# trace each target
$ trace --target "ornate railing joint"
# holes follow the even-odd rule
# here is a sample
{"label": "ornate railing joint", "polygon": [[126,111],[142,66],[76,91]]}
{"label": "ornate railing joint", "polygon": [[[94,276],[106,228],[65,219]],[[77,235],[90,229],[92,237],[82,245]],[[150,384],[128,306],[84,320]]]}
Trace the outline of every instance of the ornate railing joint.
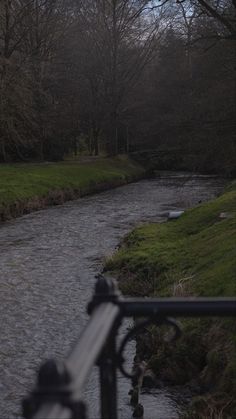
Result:
{"label": "ornate railing joint", "polygon": [[110,278],[105,278],[102,274],[98,274],[96,277],[97,280],[95,286],[95,290],[94,295],[90,303],[89,303],[87,308],[88,314],[91,314],[93,311],[99,304],[104,303],[110,302],[116,304],[120,304],[121,300],[122,302],[122,297],[120,292],[118,289],[116,282]]}
{"label": "ornate railing joint", "polygon": [[57,404],[67,409],[71,412],[70,419],[86,419],[86,404],[82,401],[73,399],[73,393],[72,388],[73,382],[65,363],[51,359],[42,364],[38,373],[37,382],[35,390],[31,392],[27,399],[26,397],[22,402],[23,408],[23,417],[26,419],[30,419],[36,415],[41,406],[46,405],[51,406],[49,405]]}

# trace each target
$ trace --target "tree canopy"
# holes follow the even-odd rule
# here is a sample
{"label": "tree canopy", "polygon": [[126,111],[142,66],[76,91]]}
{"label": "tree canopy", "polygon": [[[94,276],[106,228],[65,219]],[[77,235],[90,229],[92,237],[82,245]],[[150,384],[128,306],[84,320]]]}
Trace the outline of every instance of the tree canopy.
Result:
{"label": "tree canopy", "polygon": [[236,0],[231,0],[152,0],[2,0],[0,4],[0,161],[43,159],[61,160],[67,152],[86,150],[93,154],[104,152],[114,155],[118,153],[151,147],[179,147],[190,153],[201,153],[206,157],[205,149],[216,157],[225,154],[225,159],[229,161],[234,150],[233,141],[235,133],[234,114],[236,15]]}

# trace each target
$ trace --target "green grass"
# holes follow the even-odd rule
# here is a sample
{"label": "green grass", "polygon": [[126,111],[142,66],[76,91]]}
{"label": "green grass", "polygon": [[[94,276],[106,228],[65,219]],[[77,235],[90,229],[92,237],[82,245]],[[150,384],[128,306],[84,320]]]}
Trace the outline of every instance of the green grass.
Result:
{"label": "green grass", "polygon": [[[223,195],[212,201],[188,211],[178,220],[160,224],[149,224],[138,227],[126,237],[120,250],[107,262],[106,269],[115,272],[118,277],[122,291],[128,295],[149,296],[235,296],[236,289],[236,183],[228,187]],[[189,319],[183,320],[183,337],[174,344],[170,345],[163,342],[158,331],[154,327],[149,343],[141,337],[138,341],[138,348],[144,355],[159,378],[173,384],[184,384],[190,380],[196,380],[204,393],[194,401],[186,417],[196,419],[212,417],[216,419],[234,417],[236,410],[236,404],[234,398],[236,391],[236,370],[235,349],[236,337],[235,322],[230,319],[210,319]],[[230,218],[223,219],[218,216],[223,212],[229,214]]]}
{"label": "green grass", "polygon": [[56,191],[72,189],[78,191],[88,190],[99,184],[126,180],[136,175],[140,175],[144,172],[141,167],[124,157],[110,159],[106,158],[96,159],[81,159],[77,161],[57,163],[27,164],[13,164],[9,165],[5,164],[0,164],[0,212],[1,208],[19,201],[26,201],[36,197],[45,197],[52,191]]}
{"label": "green grass", "polygon": [[[124,272],[136,277],[137,287],[139,282],[146,279],[148,274],[153,287],[152,295],[172,295],[172,286],[186,277],[191,277],[191,291],[194,295],[211,296],[223,295],[228,296],[234,295],[236,290],[235,286],[236,258],[235,246],[236,220],[235,206],[236,202],[236,187],[215,200],[188,211],[178,220],[166,223],[144,225],[136,229],[125,238],[122,248],[107,264],[107,269],[119,269],[120,275]],[[221,212],[229,212],[232,218],[222,219],[219,216]]]}

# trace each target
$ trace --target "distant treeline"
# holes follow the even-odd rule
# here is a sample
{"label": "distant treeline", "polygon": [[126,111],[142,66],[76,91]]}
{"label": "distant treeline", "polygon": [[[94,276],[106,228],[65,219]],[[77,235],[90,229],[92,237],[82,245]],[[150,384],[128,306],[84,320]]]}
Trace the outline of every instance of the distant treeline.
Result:
{"label": "distant treeline", "polygon": [[197,156],[206,167],[214,160],[216,171],[220,166],[230,173],[235,163],[235,44],[236,40],[235,23],[235,1],[228,0],[212,1],[208,4],[205,0],[185,0],[185,2],[134,0],[1,0],[0,5],[0,162],[23,160],[61,160],[65,154],[83,152],[97,155],[102,152],[110,155],[154,148],[177,148],[183,150],[183,154]]}

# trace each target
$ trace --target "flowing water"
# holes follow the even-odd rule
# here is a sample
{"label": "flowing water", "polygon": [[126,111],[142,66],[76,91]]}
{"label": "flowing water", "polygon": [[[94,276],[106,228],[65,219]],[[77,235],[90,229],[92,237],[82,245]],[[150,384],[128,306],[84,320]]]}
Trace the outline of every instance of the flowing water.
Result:
{"label": "flowing water", "polygon": [[[179,173],[173,174],[164,173],[160,177],[150,180],[145,180],[45,210],[36,212],[4,224],[0,228],[0,264],[1,268],[0,281],[1,304],[0,309],[1,328],[0,367],[1,419],[13,419],[21,417],[20,401],[32,387],[35,380],[35,372],[43,360],[50,358],[64,358],[77,339],[82,329],[87,322],[86,306],[91,297],[95,281],[94,277],[102,268],[105,258],[109,257],[115,250],[122,237],[136,225],[143,222],[163,220],[169,210],[189,208],[212,198],[221,191],[225,182],[221,179],[202,176],[194,176]],[[145,407],[145,419],[178,419],[178,405],[170,391],[166,389],[143,394],[141,400]],[[119,406],[119,414],[121,419],[130,419],[132,414],[128,401],[129,382],[120,377]],[[97,419],[98,391],[93,379],[91,379],[85,394],[91,406],[90,418]],[[134,350],[131,345],[128,355],[131,364]]]}

